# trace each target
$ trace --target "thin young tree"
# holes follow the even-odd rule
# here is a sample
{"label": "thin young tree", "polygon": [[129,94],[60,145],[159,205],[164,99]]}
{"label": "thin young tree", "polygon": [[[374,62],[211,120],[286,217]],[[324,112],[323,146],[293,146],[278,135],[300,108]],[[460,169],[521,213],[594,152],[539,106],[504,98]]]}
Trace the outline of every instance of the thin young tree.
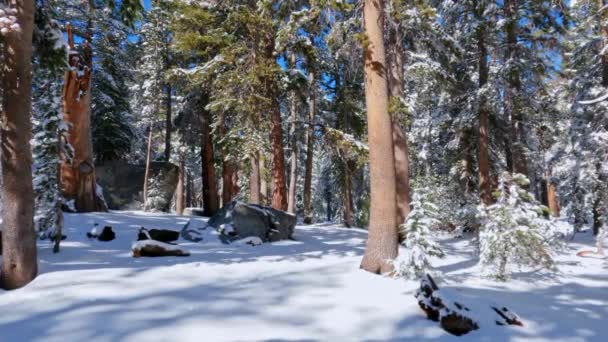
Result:
{"label": "thin young tree", "polygon": [[364,7],[364,21],[365,93],[368,121],[368,137],[370,164],[371,202],[369,232],[366,248],[361,267],[367,271],[378,274],[390,272],[393,268],[389,261],[398,255],[398,232],[396,218],[396,192],[395,167],[385,167],[394,164],[394,154],[392,134],[392,122],[388,111],[389,103],[389,98],[384,40],[384,0],[365,0]]}
{"label": "thin young tree", "polygon": [[5,289],[14,289],[24,286],[33,280],[37,274],[37,258],[36,241],[33,218],[34,212],[34,196],[32,180],[32,157],[30,145],[31,131],[31,82],[32,78],[31,71],[32,44],[35,4],[34,0],[10,0],[9,7],[15,11],[16,25],[9,30],[3,30],[4,48],[4,63],[2,79],[3,96],[2,103],[1,161],[3,184],[3,204],[2,264],[0,276],[0,286]]}

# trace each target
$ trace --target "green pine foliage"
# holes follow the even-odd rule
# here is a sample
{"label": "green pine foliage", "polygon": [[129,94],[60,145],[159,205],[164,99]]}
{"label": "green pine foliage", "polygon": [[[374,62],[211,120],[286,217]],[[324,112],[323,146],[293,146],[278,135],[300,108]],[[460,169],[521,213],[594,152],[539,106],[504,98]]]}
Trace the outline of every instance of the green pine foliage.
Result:
{"label": "green pine foliage", "polygon": [[529,180],[523,175],[519,174],[512,175],[505,172],[501,176],[498,188],[495,194],[497,198],[496,204],[480,208],[480,217],[482,224],[479,235],[480,253],[480,262],[489,269],[490,274],[497,279],[506,280],[513,271],[513,267],[539,267],[551,270],[554,269],[553,253],[560,244],[556,223],[549,215],[548,208],[540,204],[526,189],[530,184]]}

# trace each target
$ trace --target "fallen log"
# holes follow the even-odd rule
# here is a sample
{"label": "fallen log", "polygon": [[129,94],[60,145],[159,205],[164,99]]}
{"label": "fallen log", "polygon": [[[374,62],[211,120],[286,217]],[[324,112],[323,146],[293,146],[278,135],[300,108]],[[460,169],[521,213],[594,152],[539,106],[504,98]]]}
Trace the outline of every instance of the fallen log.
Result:
{"label": "fallen log", "polygon": [[[420,286],[415,295],[420,307],[425,313],[428,319],[438,322],[442,328],[453,335],[460,336],[480,328],[476,319],[473,317],[470,309],[461,303],[444,298],[439,288],[433,278],[427,274],[421,281]],[[512,325],[523,326],[522,322],[517,315],[505,307],[502,308],[490,307],[499,316],[495,321],[497,325]]]}
{"label": "fallen log", "polygon": [[135,242],[132,246],[132,253],[133,257],[137,258],[142,257],[152,257],[173,256],[177,256],[182,257],[191,255],[188,251],[184,250],[177,246],[169,244],[154,240],[143,240]]}
{"label": "fallen log", "polygon": [[170,230],[162,229],[148,229],[141,227],[138,233],[138,241],[147,240],[153,240],[162,242],[166,243],[170,243],[175,241],[179,239],[180,232]]}

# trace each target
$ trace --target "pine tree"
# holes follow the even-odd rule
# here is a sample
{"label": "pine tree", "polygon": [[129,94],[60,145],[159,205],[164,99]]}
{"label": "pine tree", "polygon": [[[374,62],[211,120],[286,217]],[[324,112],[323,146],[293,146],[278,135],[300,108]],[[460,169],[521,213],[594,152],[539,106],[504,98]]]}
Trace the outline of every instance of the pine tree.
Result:
{"label": "pine tree", "polygon": [[513,265],[520,266],[538,266],[550,269],[555,268],[552,254],[559,243],[559,238],[554,221],[550,218],[548,208],[536,201],[531,193],[525,190],[529,185],[529,181],[524,175],[518,174],[511,176],[508,172],[504,172],[501,177],[499,183],[496,203],[481,209],[482,227],[479,234],[480,250],[480,263],[491,267],[492,275],[499,279],[504,280],[511,274]]}
{"label": "pine tree", "polygon": [[410,279],[418,279],[428,273],[432,268],[429,257],[434,256],[443,258],[444,254],[440,247],[431,237],[431,228],[438,223],[437,214],[438,208],[423,194],[430,189],[419,189],[413,197],[412,206],[413,209],[408,216],[406,222],[400,227],[401,233],[404,237],[402,244],[404,248],[402,253],[393,261],[395,268],[394,276]]}
{"label": "pine tree", "polygon": [[61,207],[64,201],[61,192],[59,180],[59,166],[64,158],[69,163],[73,156],[73,152],[67,141],[68,128],[67,124],[63,119],[63,109],[61,101],[61,96],[67,53],[62,31],[58,22],[54,19],[57,15],[51,3],[47,2],[45,6],[40,6],[36,11],[34,38],[35,49],[33,90],[34,94],[33,112],[34,124],[33,150],[34,164],[34,178],[33,183],[36,196],[36,204],[35,225],[41,236],[54,238],[60,235],[61,227],[56,224],[61,221]]}

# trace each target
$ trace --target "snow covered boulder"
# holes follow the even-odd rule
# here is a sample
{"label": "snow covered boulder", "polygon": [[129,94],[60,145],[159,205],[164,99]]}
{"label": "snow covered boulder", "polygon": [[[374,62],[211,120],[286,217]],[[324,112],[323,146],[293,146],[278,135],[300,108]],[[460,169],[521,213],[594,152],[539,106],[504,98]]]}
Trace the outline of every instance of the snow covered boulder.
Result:
{"label": "snow covered boulder", "polygon": [[207,223],[222,233],[221,235],[223,242],[230,242],[249,237],[257,237],[264,242],[271,242],[288,239],[292,237],[296,223],[296,216],[286,212],[268,207],[243,203],[234,201],[228,204],[218,211]]}

